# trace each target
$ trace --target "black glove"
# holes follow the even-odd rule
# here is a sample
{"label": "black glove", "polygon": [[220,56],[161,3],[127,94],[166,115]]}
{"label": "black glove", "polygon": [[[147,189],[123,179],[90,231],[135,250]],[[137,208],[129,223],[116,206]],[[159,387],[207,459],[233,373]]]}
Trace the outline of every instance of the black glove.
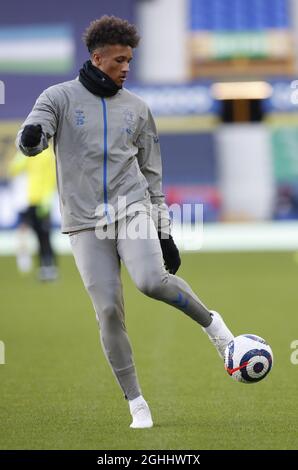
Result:
{"label": "black glove", "polygon": [[22,146],[27,147],[35,147],[39,145],[41,139],[42,133],[42,129],[41,125],[37,124],[39,125],[26,125],[23,130],[21,137],[21,142]]}
{"label": "black glove", "polygon": [[175,274],[178,270],[181,264],[181,260],[180,258],[179,251],[171,235],[162,234],[160,231],[158,234],[162,251],[166,269],[171,273],[169,274]]}

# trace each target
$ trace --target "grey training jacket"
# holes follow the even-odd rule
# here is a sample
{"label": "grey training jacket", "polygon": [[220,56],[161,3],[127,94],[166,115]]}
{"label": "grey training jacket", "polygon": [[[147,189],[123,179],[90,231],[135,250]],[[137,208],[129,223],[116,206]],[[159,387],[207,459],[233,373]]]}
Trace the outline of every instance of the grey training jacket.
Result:
{"label": "grey training jacket", "polygon": [[[121,89],[115,96],[108,98],[100,98],[90,92],[76,79],[47,88],[38,98],[32,110],[23,124],[17,136],[17,145],[26,156],[35,156],[48,146],[48,140],[53,136],[56,159],[57,179],[62,219],[62,232],[66,233],[78,230],[95,227],[101,217],[105,217],[108,222],[113,220],[109,215],[109,206],[113,208],[117,218],[118,198],[126,197],[126,206],[138,201],[148,201],[154,205],[153,215],[156,224],[159,215],[162,231],[169,231],[169,215],[162,191],[162,174],[160,150],[155,124],[149,109],[142,99],[125,89]],[[43,134],[40,144],[35,148],[23,147],[20,141],[23,128],[29,124],[38,124],[42,126]]]}

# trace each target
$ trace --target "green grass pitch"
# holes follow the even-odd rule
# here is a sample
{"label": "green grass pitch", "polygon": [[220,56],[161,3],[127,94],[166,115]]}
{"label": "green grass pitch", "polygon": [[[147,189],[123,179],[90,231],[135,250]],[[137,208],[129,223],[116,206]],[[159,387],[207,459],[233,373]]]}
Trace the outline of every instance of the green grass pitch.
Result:
{"label": "green grass pitch", "polygon": [[228,376],[218,355],[198,325],[174,308],[148,298],[139,293],[123,269],[127,326],[134,351],[136,364],[144,395],[151,406],[155,427],[147,430],[133,430],[129,428],[130,418],[127,405],[114,379],[101,350],[93,308],[81,282],[72,257],[60,257],[61,277],[57,283],[40,285],[32,275],[23,278],[17,273],[14,258],[0,258],[1,296],[0,340],[5,343],[6,365],[0,365],[1,391],[0,406],[1,410],[0,449],[255,449],[296,449],[298,441],[298,366],[291,363],[291,342],[298,338],[297,296],[298,266],[292,253],[183,253],[183,263],[179,273],[208,306],[221,312],[235,334],[254,333],[264,337],[272,346],[275,362],[271,374],[262,382],[252,385],[238,384]]}

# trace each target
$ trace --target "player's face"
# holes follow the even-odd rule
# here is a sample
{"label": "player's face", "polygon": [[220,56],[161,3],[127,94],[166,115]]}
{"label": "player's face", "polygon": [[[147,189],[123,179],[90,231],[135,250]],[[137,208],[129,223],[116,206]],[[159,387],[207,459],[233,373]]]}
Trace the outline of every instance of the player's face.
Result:
{"label": "player's face", "polygon": [[131,46],[125,46],[118,44],[114,45],[107,45],[99,49],[93,53],[92,58],[92,63],[101,70],[109,76],[118,86],[122,86],[126,80],[129,70],[129,64],[133,57],[132,50]]}

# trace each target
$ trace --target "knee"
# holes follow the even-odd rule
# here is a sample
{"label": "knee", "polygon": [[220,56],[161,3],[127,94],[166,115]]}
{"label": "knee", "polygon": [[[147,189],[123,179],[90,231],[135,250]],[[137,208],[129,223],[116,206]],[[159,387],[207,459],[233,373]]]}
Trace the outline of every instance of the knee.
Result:
{"label": "knee", "polygon": [[150,297],[157,298],[159,298],[163,289],[164,283],[165,281],[160,273],[153,273],[147,272],[140,276],[137,281],[136,284],[139,290],[144,294]]}
{"label": "knee", "polygon": [[114,303],[108,303],[100,307],[98,314],[98,318],[101,329],[112,331],[116,331],[119,321],[119,316],[117,310],[116,304]]}
{"label": "knee", "polygon": [[108,303],[95,306],[96,317],[98,325],[101,335],[103,339],[111,340],[118,337],[118,335],[120,339],[122,333],[125,329],[124,319],[119,309],[115,303]]}
{"label": "knee", "polygon": [[99,326],[101,329],[110,330],[117,330],[120,324],[122,324],[123,318],[123,314],[122,310],[123,306],[120,292],[117,289],[115,285],[111,286],[109,285],[104,289],[100,286],[91,283],[85,286],[88,292],[93,304]]}

